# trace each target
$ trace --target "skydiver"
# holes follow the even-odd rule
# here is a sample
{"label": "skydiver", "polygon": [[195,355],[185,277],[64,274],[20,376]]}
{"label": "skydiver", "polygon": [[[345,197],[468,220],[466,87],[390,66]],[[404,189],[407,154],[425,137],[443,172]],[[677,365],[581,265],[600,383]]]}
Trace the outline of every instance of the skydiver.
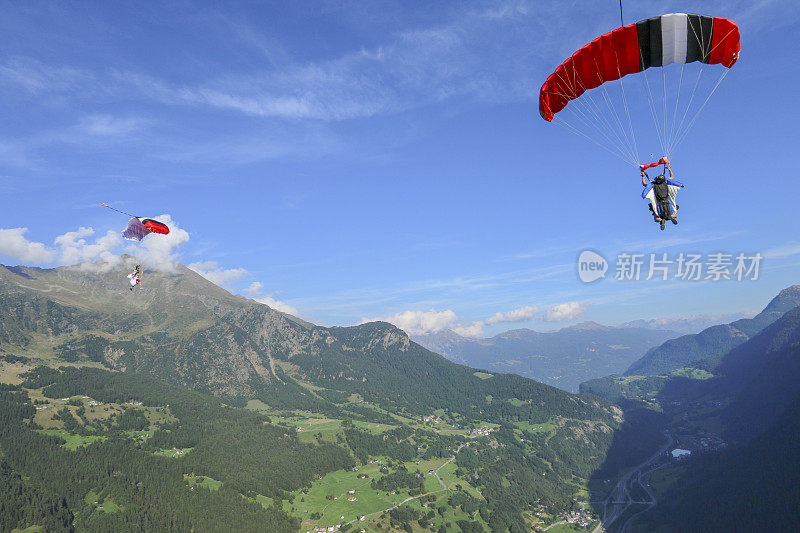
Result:
{"label": "skydiver", "polygon": [[134,287],[138,285],[141,289],[141,284],[140,277],[141,273],[140,266],[136,265],[133,272],[127,276],[130,281],[130,290],[132,291]]}
{"label": "skydiver", "polygon": [[[654,218],[654,222],[659,223],[661,231],[665,229],[665,220],[670,220],[677,225],[677,211],[679,207],[676,201],[677,191],[684,186],[675,179],[668,157],[664,157],[659,162],[649,165],[639,166],[644,190],[641,196],[649,200],[648,207]],[[660,173],[651,183],[645,169],[660,164],[664,164],[664,172],[669,171],[670,178]]]}

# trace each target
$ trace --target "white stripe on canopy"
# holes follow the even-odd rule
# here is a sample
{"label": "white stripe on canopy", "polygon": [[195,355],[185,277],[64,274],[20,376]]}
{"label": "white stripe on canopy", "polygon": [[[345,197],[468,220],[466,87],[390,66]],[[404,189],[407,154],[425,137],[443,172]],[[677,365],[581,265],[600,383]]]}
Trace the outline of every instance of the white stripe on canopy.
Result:
{"label": "white stripe on canopy", "polygon": [[661,16],[662,42],[662,67],[674,63],[686,63],[688,28],[688,18],[686,14],[680,13],[676,13]]}

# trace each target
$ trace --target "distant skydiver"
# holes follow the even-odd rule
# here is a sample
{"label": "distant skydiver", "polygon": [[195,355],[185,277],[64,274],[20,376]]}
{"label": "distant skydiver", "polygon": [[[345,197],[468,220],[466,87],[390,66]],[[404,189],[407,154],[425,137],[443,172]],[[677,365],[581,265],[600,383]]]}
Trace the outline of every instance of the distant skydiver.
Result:
{"label": "distant skydiver", "polygon": [[130,281],[130,290],[132,291],[134,287],[138,285],[140,288],[142,287],[140,278],[141,274],[141,270],[139,265],[136,265],[133,272],[127,276]]}
{"label": "distant skydiver", "polygon": [[[660,224],[660,229],[665,230],[665,220],[670,220],[677,225],[677,211],[679,207],[677,203],[677,193],[684,185],[675,179],[669,159],[665,157],[654,163],[640,166],[640,172],[644,189],[641,196],[649,201],[648,206],[650,211],[653,215],[655,222]],[[659,165],[665,165],[661,173],[651,183],[645,170]],[[666,170],[670,172],[670,178],[665,177]]]}

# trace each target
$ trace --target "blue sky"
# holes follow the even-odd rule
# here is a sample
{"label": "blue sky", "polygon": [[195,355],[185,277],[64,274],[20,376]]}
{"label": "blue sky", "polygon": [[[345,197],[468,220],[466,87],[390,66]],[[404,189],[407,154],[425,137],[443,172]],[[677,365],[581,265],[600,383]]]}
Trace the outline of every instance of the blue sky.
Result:
{"label": "blue sky", "polygon": [[[699,12],[737,20],[742,32],[742,55],[671,160],[682,182],[680,224],[661,233],[648,217],[636,169],[538,116],[538,90],[547,75],[574,50],[620,23],[616,2],[376,2],[80,3],[0,3],[0,263],[53,266],[133,251],[159,268],[179,260],[229,289],[322,324],[343,325],[385,317],[416,333],[454,326],[464,333],[489,335],[515,326],[550,330],[582,319],[614,324],[632,319],[743,312],[761,308],[779,289],[797,282],[800,253],[793,182],[800,76],[795,30],[800,12],[795,1],[639,2],[626,6],[626,23],[669,12]],[[588,247],[612,260],[621,251],[641,253],[763,253],[759,281],[579,282],[575,258]],[[102,201],[143,216],[160,217],[174,228],[170,240],[151,235],[135,248],[117,238],[126,218],[97,206]],[[650,118],[645,105],[632,94],[634,121],[645,130]],[[660,148],[647,136],[640,138],[642,158]]]}

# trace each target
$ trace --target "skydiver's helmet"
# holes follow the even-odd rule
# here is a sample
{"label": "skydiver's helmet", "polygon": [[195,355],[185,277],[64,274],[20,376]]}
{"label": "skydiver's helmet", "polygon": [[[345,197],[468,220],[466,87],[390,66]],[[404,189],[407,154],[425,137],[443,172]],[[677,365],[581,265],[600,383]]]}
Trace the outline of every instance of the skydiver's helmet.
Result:
{"label": "skydiver's helmet", "polygon": [[661,184],[665,183],[666,179],[664,175],[662,174],[655,177],[654,182],[656,184]]}

